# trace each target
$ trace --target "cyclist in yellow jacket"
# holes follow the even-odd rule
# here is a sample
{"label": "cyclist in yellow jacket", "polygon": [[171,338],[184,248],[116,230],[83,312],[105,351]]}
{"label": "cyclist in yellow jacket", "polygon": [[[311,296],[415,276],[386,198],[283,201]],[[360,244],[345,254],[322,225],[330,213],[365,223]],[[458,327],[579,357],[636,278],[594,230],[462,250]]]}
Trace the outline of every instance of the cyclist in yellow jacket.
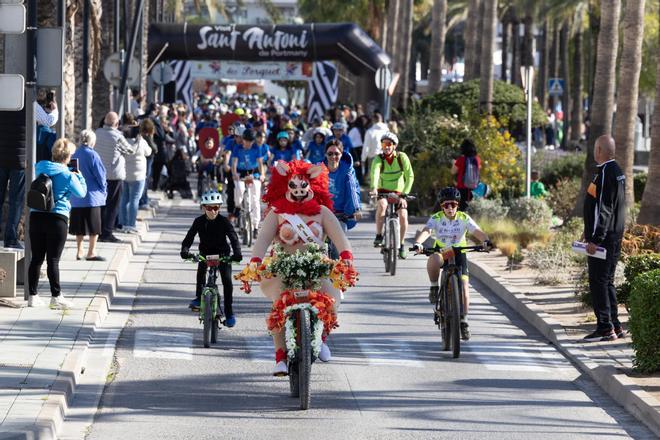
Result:
{"label": "cyclist in yellow jacket", "polygon": [[[387,132],[381,136],[381,145],[383,153],[374,158],[370,169],[371,195],[394,193],[400,196],[397,208],[400,224],[400,241],[399,258],[406,259],[407,253],[404,244],[404,240],[408,225],[408,219],[406,195],[410,192],[414,181],[414,173],[409,158],[405,153],[396,151],[399,140],[395,133]],[[376,201],[376,237],[374,241],[374,247],[381,247],[383,240],[382,234],[385,214],[387,210],[387,199],[383,198]]]}

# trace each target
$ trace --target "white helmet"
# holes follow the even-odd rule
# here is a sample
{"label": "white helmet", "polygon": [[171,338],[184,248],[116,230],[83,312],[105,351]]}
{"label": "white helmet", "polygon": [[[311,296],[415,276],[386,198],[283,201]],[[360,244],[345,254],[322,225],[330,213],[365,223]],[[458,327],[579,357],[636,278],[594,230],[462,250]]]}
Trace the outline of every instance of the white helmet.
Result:
{"label": "white helmet", "polygon": [[382,135],[380,140],[381,142],[385,140],[390,140],[394,145],[398,145],[399,141],[399,140],[396,134],[393,133],[388,131]]}
{"label": "white helmet", "polygon": [[234,134],[238,136],[242,136],[246,129],[245,125],[241,125],[243,124],[239,125],[235,128]]}
{"label": "white helmet", "polygon": [[200,204],[203,205],[221,205],[222,203],[222,199],[221,194],[215,191],[206,191],[202,196]]}

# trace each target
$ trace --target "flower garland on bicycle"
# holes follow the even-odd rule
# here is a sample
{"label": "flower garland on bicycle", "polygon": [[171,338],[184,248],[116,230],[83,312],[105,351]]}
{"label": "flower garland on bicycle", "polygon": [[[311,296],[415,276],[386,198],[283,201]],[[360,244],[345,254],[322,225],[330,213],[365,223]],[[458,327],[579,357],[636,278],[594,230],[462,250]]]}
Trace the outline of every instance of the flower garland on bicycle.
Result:
{"label": "flower garland on bicycle", "polygon": [[[276,365],[273,375],[282,376],[287,374],[287,357],[284,331],[285,309],[293,304],[293,292],[290,282],[288,286],[276,273],[269,273],[268,269],[273,267],[272,258],[276,259],[282,254],[299,254],[304,259],[305,250],[315,252],[311,245],[322,249],[325,234],[331,239],[341,254],[339,262],[332,262],[328,277],[318,280],[320,288],[314,290],[309,302],[321,312],[330,312],[317,314],[317,318],[324,321],[324,339],[336,324],[336,315],[342,296],[341,292],[350,286],[354,286],[357,279],[357,272],[353,269],[351,246],[332,210],[331,195],[328,188],[328,170],[324,165],[314,166],[299,159],[288,162],[278,161],[273,168],[271,180],[262,199],[269,205],[269,211],[262,224],[258,238],[253,248],[253,257],[250,264],[235,278],[243,282],[243,289],[249,294],[251,281],[259,281],[262,293],[273,301],[273,307],[267,323],[274,340]],[[325,362],[330,361],[330,351],[324,340],[318,358]],[[271,243],[278,245],[271,253],[271,257],[263,260]]]}

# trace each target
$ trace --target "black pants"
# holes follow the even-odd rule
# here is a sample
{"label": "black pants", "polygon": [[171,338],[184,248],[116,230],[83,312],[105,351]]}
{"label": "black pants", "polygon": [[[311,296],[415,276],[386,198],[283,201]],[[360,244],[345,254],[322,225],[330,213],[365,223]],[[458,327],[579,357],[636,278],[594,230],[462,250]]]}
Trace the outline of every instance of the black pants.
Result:
{"label": "black pants", "polygon": [[28,283],[30,295],[36,295],[37,293],[41,267],[45,258],[47,262],[47,273],[50,285],[51,293],[53,297],[59,296],[61,291],[60,285],[59,266],[59,262],[67,237],[67,218],[61,215],[48,212],[30,212],[29,228],[30,246],[32,254],[28,271]]}
{"label": "black pants", "polygon": [[99,238],[105,239],[111,237],[115,226],[119,210],[122,190],[123,185],[121,180],[107,180],[107,193],[106,204],[102,210],[102,230]]}
{"label": "black pants", "polygon": [[593,306],[597,321],[597,330],[602,331],[608,331],[615,327],[621,326],[618,316],[618,309],[616,291],[614,284],[614,278],[617,261],[619,260],[621,248],[621,237],[613,236],[615,237],[607,237],[605,241],[600,245],[608,251],[605,260],[592,257],[588,257],[588,271],[590,291]]}
{"label": "black pants", "polygon": [[[225,316],[229,316],[233,315],[233,287],[231,273],[231,265],[221,262],[218,268],[218,273],[220,276],[223,287],[224,305]],[[197,275],[196,298],[201,298],[202,291],[206,283],[207,268],[205,263],[199,262],[197,270]]]}
{"label": "black pants", "polygon": [[167,158],[162,156],[155,156],[152,166],[152,175],[151,190],[155,191],[159,190],[159,184],[160,186],[162,168],[167,165]]}
{"label": "black pants", "polygon": [[227,177],[226,193],[227,211],[230,214],[235,213],[236,209],[235,201],[234,199],[234,195],[235,183],[230,173]]}
{"label": "black pants", "polygon": [[468,206],[468,204],[472,199],[472,190],[467,188],[458,188],[459,191],[461,195],[461,199],[459,203],[459,206],[458,210],[462,211],[466,211]]}

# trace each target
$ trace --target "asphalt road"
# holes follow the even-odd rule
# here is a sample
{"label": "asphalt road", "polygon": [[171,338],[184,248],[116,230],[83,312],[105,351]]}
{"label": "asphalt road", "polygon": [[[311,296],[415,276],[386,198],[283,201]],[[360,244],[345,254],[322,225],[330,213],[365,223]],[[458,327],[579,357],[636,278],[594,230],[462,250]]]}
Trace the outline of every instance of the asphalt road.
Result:
{"label": "asphalt road", "polygon": [[201,325],[186,306],[194,293],[195,265],[181,261],[177,252],[187,228],[198,211],[191,204],[172,208],[168,218],[152,223],[151,231],[163,231],[148,261],[129,322],[119,337],[112,380],[107,384],[92,426],[86,430],[87,439],[272,439],[276,438],[363,439],[387,438],[418,439],[442,438],[463,439],[530,439],[539,435],[546,439],[655,438],[576,369],[566,359],[482,285],[472,283],[471,340],[463,345],[463,353],[457,361],[441,349],[440,335],[431,318],[424,256],[401,261],[395,278],[385,274],[380,256],[371,245],[374,224],[364,223],[350,233],[360,277],[359,286],[348,292],[340,310],[340,327],[329,340],[334,360],[313,365],[311,410],[299,411],[297,400],[288,397],[288,380],[270,376],[274,358],[264,319],[269,305],[257,289],[249,297],[234,286],[237,327],[221,330],[218,345],[203,349]]}

